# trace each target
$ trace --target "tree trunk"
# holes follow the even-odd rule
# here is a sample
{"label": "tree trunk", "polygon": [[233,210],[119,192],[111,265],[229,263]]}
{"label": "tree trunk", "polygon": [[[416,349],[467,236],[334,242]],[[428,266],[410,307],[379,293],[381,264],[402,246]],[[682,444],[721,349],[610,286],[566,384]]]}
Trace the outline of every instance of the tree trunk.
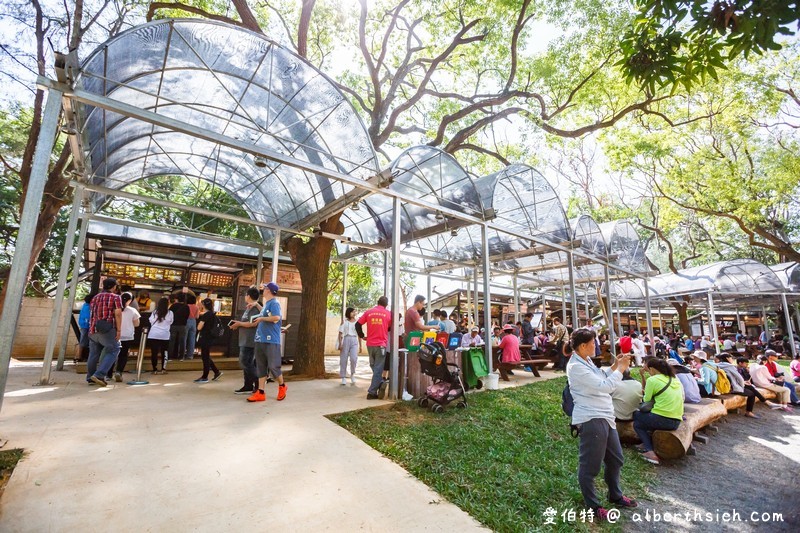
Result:
{"label": "tree trunk", "polygon": [[679,321],[680,328],[683,333],[687,335],[691,335],[691,328],[688,319],[688,303],[685,302],[681,303],[675,302],[671,302],[671,304],[675,309],[677,313]]}
{"label": "tree trunk", "polygon": [[[327,289],[330,258],[334,241],[323,237],[315,237],[304,243],[299,237],[292,237],[286,246],[296,267],[299,271],[302,284],[302,305],[300,321],[298,328],[298,340],[292,374],[300,374],[315,378],[325,378],[324,352],[328,290]],[[337,234],[344,233],[344,226],[339,220],[341,214],[337,214],[320,224],[322,231]]]}

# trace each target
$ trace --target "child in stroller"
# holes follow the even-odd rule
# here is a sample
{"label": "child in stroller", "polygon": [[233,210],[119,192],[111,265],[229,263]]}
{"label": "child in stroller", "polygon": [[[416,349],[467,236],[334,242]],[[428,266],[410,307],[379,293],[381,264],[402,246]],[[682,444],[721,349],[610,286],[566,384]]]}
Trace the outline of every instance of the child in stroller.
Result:
{"label": "child in stroller", "polygon": [[429,405],[433,412],[441,412],[444,406],[458,399],[457,407],[466,408],[467,404],[464,385],[461,378],[461,372],[458,366],[452,363],[448,363],[446,359],[446,353],[444,345],[438,342],[427,344],[422,344],[419,349],[418,356],[422,373],[429,376],[433,379],[433,384],[427,387],[425,395],[418,399],[418,405],[423,408]]}

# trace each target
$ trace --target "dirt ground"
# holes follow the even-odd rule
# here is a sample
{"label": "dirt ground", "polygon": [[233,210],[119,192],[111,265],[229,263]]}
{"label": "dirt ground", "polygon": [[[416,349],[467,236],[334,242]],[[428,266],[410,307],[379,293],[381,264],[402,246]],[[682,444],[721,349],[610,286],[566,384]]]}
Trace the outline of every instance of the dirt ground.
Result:
{"label": "dirt ground", "polygon": [[[678,461],[664,462],[657,468],[658,481],[653,491],[653,501],[641,501],[637,512],[642,521],[636,522],[634,513],[626,513],[624,531],[656,531],[661,532],[684,531],[742,532],[753,531],[800,531],[800,409],[796,409],[794,414],[770,410],[757,404],[755,412],[763,417],[759,420],[746,418],[741,414],[729,414],[726,422],[720,422],[718,434],[712,434],[708,444],[695,443],[697,454]],[[761,513],[782,513],[782,520],[763,521]],[[664,521],[667,513],[679,513],[681,518],[668,522]],[[727,512],[731,515],[735,509],[739,520],[732,521],[722,515]],[[662,521],[655,522],[655,512]],[[646,519],[649,510],[650,522]]]}

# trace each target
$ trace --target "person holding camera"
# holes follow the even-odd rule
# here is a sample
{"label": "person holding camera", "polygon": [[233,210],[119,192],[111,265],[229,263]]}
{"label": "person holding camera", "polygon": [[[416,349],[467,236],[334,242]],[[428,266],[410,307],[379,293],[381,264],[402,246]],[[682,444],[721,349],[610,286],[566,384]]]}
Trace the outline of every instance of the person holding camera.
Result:
{"label": "person holding camera", "polygon": [[566,366],[569,389],[573,400],[572,423],[579,431],[579,455],[578,482],[587,508],[592,509],[600,520],[607,520],[608,511],[601,504],[596,494],[594,479],[604,464],[604,478],[609,490],[609,500],[615,507],[636,507],[638,502],[623,495],[619,478],[624,461],[622,449],[616,427],[612,394],[622,380],[623,374],[630,366],[630,355],[624,355],[618,358],[610,368],[603,369],[596,367],[591,358],[595,352],[595,331],[582,328],[573,331],[569,347],[573,354]]}

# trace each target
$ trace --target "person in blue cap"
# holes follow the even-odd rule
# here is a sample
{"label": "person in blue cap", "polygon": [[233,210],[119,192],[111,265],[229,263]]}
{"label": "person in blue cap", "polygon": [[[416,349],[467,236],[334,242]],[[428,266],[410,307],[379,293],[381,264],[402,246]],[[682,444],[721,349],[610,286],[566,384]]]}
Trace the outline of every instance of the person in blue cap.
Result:
{"label": "person in blue cap", "polygon": [[260,402],[266,400],[265,391],[265,385],[270,374],[279,384],[277,400],[282,401],[286,396],[286,385],[282,376],[281,365],[281,336],[282,312],[280,304],[275,296],[279,293],[279,286],[273,282],[262,284],[263,294],[263,307],[259,316],[252,321],[258,324],[255,339],[255,355],[258,378],[258,389],[252,395],[247,398],[247,402]]}

